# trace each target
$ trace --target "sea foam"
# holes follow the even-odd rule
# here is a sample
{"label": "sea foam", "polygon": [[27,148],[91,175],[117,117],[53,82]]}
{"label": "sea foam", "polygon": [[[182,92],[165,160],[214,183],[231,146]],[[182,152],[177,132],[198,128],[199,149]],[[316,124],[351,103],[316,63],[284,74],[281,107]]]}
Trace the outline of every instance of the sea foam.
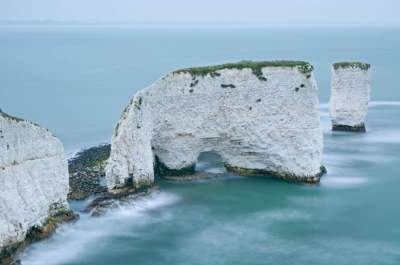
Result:
{"label": "sea foam", "polygon": [[126,231],[135,231],[135,227],[139,228],[168,220],[172,217],[163,210],[157,217],[150,215],[151,211],[159,210],[175,203],[179,200],[178,196],[172,193],[160,192],[138,200],[129,205],[114,210],[102,217],[91,217],[86,214],[81,214],[80,220],[74,224],[66,224],[61,226],[53,236],[49,239],[33,245],[28,249],[22,260],[22,265],[58,265],[67,263],[79,258],[86,257],[96,253],[103,248],[109,248],[114,246],[107,246],[107,240],[102,240],[112,236],[119,236],[136,237],[135,233]]}

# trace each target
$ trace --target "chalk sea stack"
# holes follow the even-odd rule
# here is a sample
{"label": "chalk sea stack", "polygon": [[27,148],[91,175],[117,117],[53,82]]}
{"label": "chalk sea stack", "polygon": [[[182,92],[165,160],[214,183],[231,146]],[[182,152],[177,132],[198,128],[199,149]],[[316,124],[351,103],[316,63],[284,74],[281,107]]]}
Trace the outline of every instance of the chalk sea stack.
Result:
{"label": "chalk sea stack", "polygon": [[214,152],[220,155],[228,170],[245,175],[260,175],[273,176],[295,182],[310,183],[318,183],[325,169],[321,166],[323,144],[320,123],[318,91],[311,64],[300,61],[276,61],[264,62],[242,61],[243,62],[204,67],[182,69],[170,73],[148,87],[136,93],[124,111],[116,127],[112,138],[111,153],[106,169],[107,186],[109,190],[116,190],[126,187],[139,188],[153,183],[155,173],[178,175],[181,173],[187,175],[194,171],[196,161],[202,152]]}
{"label": "chalk sea stack", "polygon": [[365,121],[368,109],[368,104],[370,97],[370,64],[358,62],[340,62],[333,64],[332,68],[331,87],[330,111],[332,122],[332,130],[337,131],[366,132]]}
{"label": "chalk sea stack", "polygon": [[14,254],[30,243],[43,238],[50,234],[60,222],[74,219],[76,217],[69,208],[67,201],[68,185],[68,173],[67,162],[61,142],[46,129],[34,123],[0,112],[0,264],[11,264]]}

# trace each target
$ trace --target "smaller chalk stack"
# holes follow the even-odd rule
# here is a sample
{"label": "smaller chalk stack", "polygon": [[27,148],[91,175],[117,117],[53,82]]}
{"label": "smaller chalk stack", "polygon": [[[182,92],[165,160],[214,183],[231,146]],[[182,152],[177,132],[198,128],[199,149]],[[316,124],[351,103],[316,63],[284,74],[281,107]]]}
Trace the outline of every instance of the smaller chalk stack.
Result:
{"label": "smaller chalk stack", "polygon": [[365,124],[365,120],[368,109],[368,104],[370,96],[370,64],[359,62],[339,62],[333,64],[332,68],[331,85],[330,112],[332,123],[332,131],[366,132]]}

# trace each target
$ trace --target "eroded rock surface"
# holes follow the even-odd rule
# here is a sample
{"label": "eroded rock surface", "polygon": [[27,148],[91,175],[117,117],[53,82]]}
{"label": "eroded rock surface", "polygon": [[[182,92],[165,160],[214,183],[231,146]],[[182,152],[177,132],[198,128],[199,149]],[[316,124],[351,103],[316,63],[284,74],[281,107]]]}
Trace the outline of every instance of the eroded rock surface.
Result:
{"label": "eroded rock surface", "polygon": [[14,253],[29,243],[45,236],[55,229],[57,223],[74,218],[74,214],[70,211],[67,201],[68,185],[68,175],[67,160],[61,142],[47,130],[31,122],[0,112],[0,263],[9,264]]}
{"label": "eroded rock surface", "polygon": [[307,63],[294,61],[262,62],[245,61],[240,63],[178,70],[167,75],[145,89],[138,91],[124,111],[112,138],[111,154],[106,171],[107,186],[111,190],[128,186],[139,187],[154,183],[154,166],[174,175],[183,168],[185,172],[192,171],[200,153],[212,151],[219,154],[228,169],[272,175],[289,180],[313,183],[317,183],[322,173],[322,133],[320,125],[318,91],[311,65]]}
{"label": "eroded rock surface", "polygon": [[368,104],[370,97],[370,65],[366,63],[354,62],[343,62],[339,63],[335,63],[332,68],[331,88],[330,111],[332,122],[332,130],[340,131],[366,132],[365,121],[368,109]]}

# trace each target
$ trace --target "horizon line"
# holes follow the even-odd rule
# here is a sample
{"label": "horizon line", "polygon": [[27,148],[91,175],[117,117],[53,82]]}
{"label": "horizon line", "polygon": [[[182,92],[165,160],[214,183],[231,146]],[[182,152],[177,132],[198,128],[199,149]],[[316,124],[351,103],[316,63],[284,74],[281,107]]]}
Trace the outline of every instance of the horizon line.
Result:
{"label": "horizon line", "polygon": [[292,22],[288,23],[280,22],[252,21],[241,21],[243,22],[235,21],[101,21],[79,20],[55,20],[51,19],[31,20],[0,20],[0,26],[10,25],[11,26],[88,26],[120,26],[135,27],[139,26],[156,27],[188,27],[192,26],[197,27],[267,27],[275,26],[288,27],[400,27],[400,22],[387,23],[369,22],[371,23],[361,22],[348,23],[328,22]]}

